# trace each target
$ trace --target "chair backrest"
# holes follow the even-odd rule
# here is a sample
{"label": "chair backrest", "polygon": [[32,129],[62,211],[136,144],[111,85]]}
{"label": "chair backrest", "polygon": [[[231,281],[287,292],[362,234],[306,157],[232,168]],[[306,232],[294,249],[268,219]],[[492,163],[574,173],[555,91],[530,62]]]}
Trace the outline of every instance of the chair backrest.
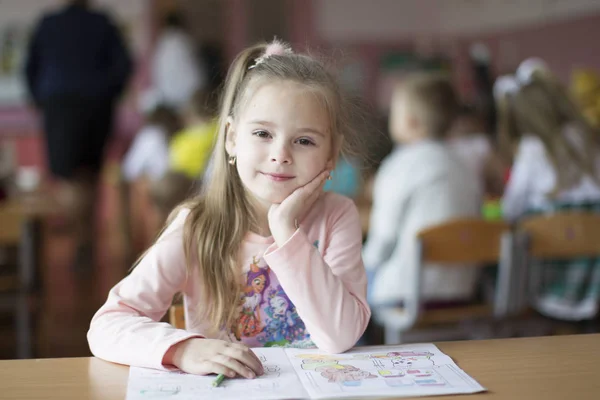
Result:
{"label": "chair backrest", "polygon": [[184,308],[182,304],[175,304],[170,307],[169,312],[169,323],[176,328],[181,329],[185,329],[185,317]]}
{"label": "chair backrest", "polygon": [[[511,246],[510,230],[507,223],[500,221],[487,221],[480,218],[470,218],[459,218],[440,224],[426,228],[418,233],[419,254],[418,265],[422,267],[423,263],[434,262],[452,268],[455,264],[466,265],[476,268],[483,267],[487,263],[494,263],[499,262],[501,265],[496,289],[498,298],[511,292],[510,275],[512,251]],[[413,274],[412,288],[416,288],[410,295],[404,299],[404,309],[410,316],[408,320],[410,324],[414,324],[419,317],[421,306],[421,273]],[[507,312],[508,306],[505,302],[495,302],[493,314],[500,316]]]}
{"label": "chair backrest", "polygon": [[0,204],[0,245],[18,245],[21,238],[21,233],[23,216],[19,209],[9,202],[10,203]]}
{"label": "chair backrest", "polygon": [[528,254],[536,258],[563,258],[600,256],[600,214],[580,211],[569,211],[546,215],[538,215],[529,217],[521,221],[519,225],[519,230],[526,233],[528,241]]}
{"label": "chair backrest", "polygon": [[509,226],[503,221],[488,221],[478,218],[461,218],[427,228],[419,232],[418,237],[421,247],[421,262],[447,263],[450,267],[452,263],[471,263],[475,266],[499,261],[501,251],[501,237],[509,231]]}
{"label": "chair backrest", "polygon": [[[513,261],[513,238],[509,225],[501,221],[487,221],[480,218],[460,218],[427,228],[418,233],[419,255],[418,265],[428,262],[433,262],[452,267],[455,263],[477,267],[483,266],[487,263],[499,263],[498,276],[496,287],[496,296],[493,307],[483,306],[477,306],[463,307],[455,313],[454,320],[467,317],[479,317],[490,314],[498,317],[502,317],[508,314],[511,306],[508,302],[514,284]],[[414,289],[404,300],[404,305],[401,311],[402,317],[396,318],[393,313],[398,309],[386,310],[374,310],[382,315],[382,319],[391,332],[401,325],[403,330],[410,329],[422,316],[421,311],[421,273],[415,273],[411,284]],[[437,315],[442,317],[433,319],[448,322],[446,309]]]}

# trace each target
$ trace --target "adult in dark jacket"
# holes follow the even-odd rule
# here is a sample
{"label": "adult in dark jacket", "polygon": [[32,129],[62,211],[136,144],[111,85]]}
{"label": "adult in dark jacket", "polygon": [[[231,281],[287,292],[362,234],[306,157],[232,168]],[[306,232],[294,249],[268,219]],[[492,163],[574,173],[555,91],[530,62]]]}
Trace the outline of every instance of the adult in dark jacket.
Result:
{"label": "adult in dark jacket", "polygon": [[78,252],[79,261],[89,263],[91,256],[93,209],[99,173],[101,169],[104,149],[111,132],[115,104],[126,85],[132,69],[131,59],[118,30],[108,17],[90,9],[86,0],[70,0],[62,9],[44,16],[36,27],[31,40],[25,73],[30,95],[43,116],[48,161],[51,173],[60,183],[59,200],[73,218],[76,236],[81,240]]}

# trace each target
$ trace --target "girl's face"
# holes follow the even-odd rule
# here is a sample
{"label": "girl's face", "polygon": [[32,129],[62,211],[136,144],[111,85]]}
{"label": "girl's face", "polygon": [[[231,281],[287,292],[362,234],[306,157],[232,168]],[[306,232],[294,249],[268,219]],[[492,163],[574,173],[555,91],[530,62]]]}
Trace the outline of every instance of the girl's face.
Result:
{"label": "girl's face", "polygon": [[255,293],[261,293],[265,286],[265,277],[261,275],[253,279],[252,284],[253,290],[254,288]]}
{"label": "girl's face", "polygon": [[285,315],[285,313],[288,307],[288,303],[287,302],[283,297],[279,296],[278,296],[271,299],[270,304],[273,309],[273,314],[276,315],[281,316]]}
{"label": "girl's face", "polygon": [[395,91],[392,99],[389,124],[390,133],[393,140],[399,143],[408,144],[417,141],[423,137],[422,126],[419,125],[418,120],[411,105],[410,96],[404,89],[400,88]]}
{"label": "girl's face", "polygon": [[246,189],[257,201],[267,209],[273,204],[279,204],[296,189],[307,184],[325,169],[333,154],[333,143],[329,117],[318,93],[304,85],[289,81],[278,81],[262,85],[246,100],[236,121],[231,121],[227,135],[226,148],[229,155],[238,157],[236,165],[240,178]]}

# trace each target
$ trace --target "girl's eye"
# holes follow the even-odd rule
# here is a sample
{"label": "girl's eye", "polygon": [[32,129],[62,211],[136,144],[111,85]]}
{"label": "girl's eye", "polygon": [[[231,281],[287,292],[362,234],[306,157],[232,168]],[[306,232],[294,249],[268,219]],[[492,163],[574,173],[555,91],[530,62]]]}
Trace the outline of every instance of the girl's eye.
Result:
{"label": "girl's eye", "polygon": [[267,139],[271,137],[271,135],[267,132],[262,130],[258,130],[253,132],[253,135],[256,136],[260,138]]}
{"label": "girl's eye", "polygon": [[302,138],[297,140],[297,143],[304,146],[309,146],[314,145],[314,142],[309,139],[305,138]]}

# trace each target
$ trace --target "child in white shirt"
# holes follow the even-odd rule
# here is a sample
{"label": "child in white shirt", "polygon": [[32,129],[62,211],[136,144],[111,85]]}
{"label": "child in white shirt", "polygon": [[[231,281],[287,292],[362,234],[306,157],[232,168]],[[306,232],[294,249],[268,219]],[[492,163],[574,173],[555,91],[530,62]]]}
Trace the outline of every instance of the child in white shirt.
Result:
{"label": "child in white shirt", "polygon": [[170,138],[180,127],[179,117],[170,108],[163,106],[157,106],[153,111],[149,113],[146,119],[146,123],[137,134],[131,146],[125,156],[122,168],[122,174],[127,182],[132,182],[146,176],[152,181],[156,181],[162,178],[169,170],[169,142]]}
{"label": "child in white shirt", "polygon": [[[368,237],[363,254],[366,268],[370,277],[369,300],[372,305],[399,305],[417,289],[412,286],[414,274],[419,273],[417,262],[418,253],[417,238],[418,232],[429,226],[445,222],[454,218],[480,215],[481,190],[476,176],[458,158],[445,142],[457,105],[455,93],[450,83],[442,77],[426,76],[410,79],[395,91],[391,106],[390,129],[393,140],[402,146],[397,148],[384,160],[375,179],[373,201]],[[477,278],[473,269],[454,268],[450,269],[428,264],[423,271],[421,299],[439,302],[470,300],[473,294]]]}
{"label": "child in white shirt", "polygon": [[[529,59],[520,65],[515,76],[506,76],[498,79],[495,85],[495,95],[499,112],[499,134],[508,148],[516,149],[515,160],[502,202],[503,214],[506,219],[514,221],[528,214],[551,213],[562,210],[576,210],[600,212],[600,138],[598,132],[590,127],[557,80],[541,60]],[[548,316],[565,320],[582,320],[594,318],[597,314],[600,295],[600,258],[579,258],[565,261],[541,260],[531,267],[538,268],[542,275],[541,284],[535,291],[533,305],[538,311]]]}

